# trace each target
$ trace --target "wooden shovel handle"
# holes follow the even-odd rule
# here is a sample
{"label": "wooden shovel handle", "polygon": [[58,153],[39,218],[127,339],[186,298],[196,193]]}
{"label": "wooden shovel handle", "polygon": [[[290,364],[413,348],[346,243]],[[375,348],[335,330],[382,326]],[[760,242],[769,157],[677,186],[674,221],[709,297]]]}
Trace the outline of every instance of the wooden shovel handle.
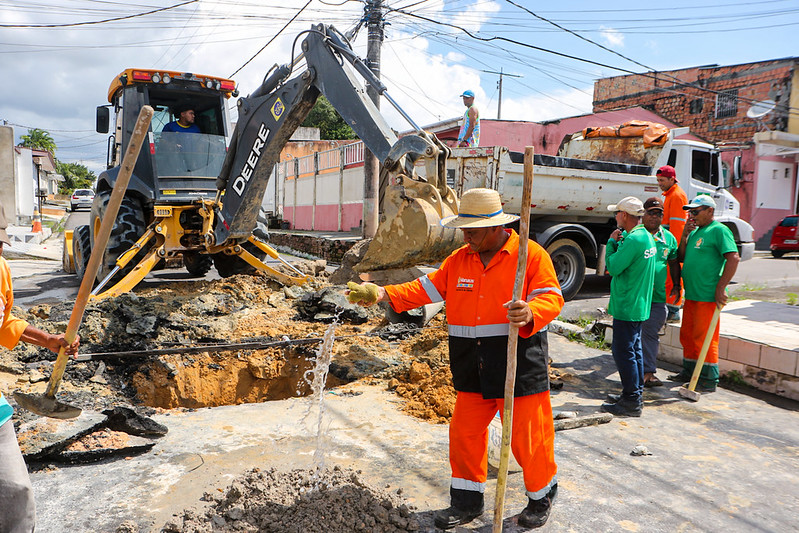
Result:
{"label": "wooden shovel handle", "polygon": [[[517,363],[516,356],[518,341],[518,326],[510,325],[508,340],[507,359],[503,411],[502,435],[494,514],[493,532],[501,533],[503,528],[504,502],[508,471],[513,413],[513,403],[515,391],[515,380]],[[523,185],[519,231],[519,241],[518,260],[513,292],[512,301],[522,299],[527,264],[532,181],[533,183],[533,161],[534,151],[533,147],[526,147],[524,152]]]}
{"label": "wooden shovel handle", "polygon": [[[118,175],[115,183],[88,262],[65,333],[65,339],[68,345],[74,343],[94,282],[97,273],[120,206],[134,168],[140,150],[147,133],[154,113],[151,106],[142,106]],[[64,373],[68,359],[65,348],[61,347],[46,389],[45,396],[50,399],[54,398]]]}

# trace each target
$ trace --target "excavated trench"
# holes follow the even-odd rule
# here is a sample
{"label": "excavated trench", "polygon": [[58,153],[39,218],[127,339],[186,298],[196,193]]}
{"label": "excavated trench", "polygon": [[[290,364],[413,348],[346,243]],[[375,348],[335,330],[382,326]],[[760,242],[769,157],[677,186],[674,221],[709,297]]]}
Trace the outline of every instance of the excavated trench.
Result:
{"label": "excavated trench", "polygon": [[[240,275],[216,281],[182,281],[155,288],[146,288],[88,306],[79,332],[81,339],[80,354],[117,354],[69,364],[59,394],[75,405],[85,409],[100,410],[122,404],[166,409],[207,407],[278,400],[310,395],[309,373],[315,365],[319,343],[306,341],[321,338],[331,321],[337,322],[326,389],[367,377],[408,379],[411,361],[420,359],[434,370],[447,365],[446,332],[442,318],[434,322],[441,327],[412,335],[402,328],[390,329],[378,307],[366,309],[347,303],[342,286],[330,285],[316,263],[307,262],[298,266],[315,275],[314,281],[302,287],[284,287],[260,275]],[[54,306],[40,305],[19,314],[39,327],[64,331],[71,312],[70,302]],[[50,375],[53,354],[22,343],[16,351],[19,374],[27,371]],[[280,341],[284,345],[255,348],[217,349],[222,344]],[[428,418],[437,420],[448,409],[435,405]],[[172,349],[191,349],[192,353],[163,353]],[[448,375],[443,375],[441,385],[447,387]]]}

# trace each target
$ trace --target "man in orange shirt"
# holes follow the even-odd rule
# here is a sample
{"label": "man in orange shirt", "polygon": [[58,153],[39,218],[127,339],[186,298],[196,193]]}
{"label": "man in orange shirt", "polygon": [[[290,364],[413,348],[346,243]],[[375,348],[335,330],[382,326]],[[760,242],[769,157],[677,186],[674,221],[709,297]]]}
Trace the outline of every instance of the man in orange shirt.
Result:
{"label": "man in orange shirt", "polygon": [[[686,214],[682,207],[688,203],[686,192],[678,185],[675,169],[668,164],[659,168],[656,174],[657,181],[664,198],[663,204],[664,212],[662,225],[670,231],[678,243],[682,236],[683,229],[686,223]],[[682,302],[682,289],[678,295],[673,294],[673,285],[671,273],[666,276],[666,292],[667,298],[666,303],[668,311],[667,322],[678,322],[680,306]]]}
{"label": "man in orange shirt", "polygon": [[[25,462],[20,451],[11,418],[14,411],[0,392],[0,532],[12,531],[26,532],[35,530],[35,505],[32,487]],[[57,353],[65,345],[69,354],[76,353],[79,343],[78,339],[68,347],[63,335],[51,335],[32,326],[25,321],[11,315],[13,300],[12,278],[6,260],[0,256],[0,304],[4,308],[0,328],[0,345],[8,349],[13,349],[20,340],[45,347]],[[0,205],[0,255],[4,244],[11,245],[6,229],[7,223],[2,205]]]}
{"label": "man in orange shirt", "polygon": [[[554,458],[554,429],[549,393],[546,325],[559,314],[564,302],[551,259],[544,249],[529,239],[521,240],[516,232],[502,226],[519,218],[503,212],[499,193],[489,189],[471,189],[462,196],[459,214],[440,220],[443,226],[462,229],[466,245],[453,252],[436,271],[411,282],[383,287],[371,286],[374,297],[364,305],[387,300],[398,313],[434,302],[446,301],[449,330],[449,358],[457,398],[450,426],[451,506],[436,513],[434,520],[437,527],[447,529],[469,522],[483,513],[487,466],[488,427],[498,410],[503,412],[503,405],[509,324],[519,326],[511,450],[522,468],[528,503],[518,518],[519,525],[529,528],[540,527],[547,521],[557,489],[557,468]],[[520,244],[528,246],[528,258],[523,290],[524,300],[511,301]]]}

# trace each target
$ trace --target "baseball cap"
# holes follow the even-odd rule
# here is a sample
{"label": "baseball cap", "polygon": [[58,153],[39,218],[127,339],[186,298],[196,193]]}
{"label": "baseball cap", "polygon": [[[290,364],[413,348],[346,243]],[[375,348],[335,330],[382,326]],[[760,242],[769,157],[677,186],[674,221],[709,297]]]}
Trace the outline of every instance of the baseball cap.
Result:
{"label": "baseball cap", "polygon": [[688,204],[683,206],[683,210],[687,210],[699,207],[707,207],[716,208],[716,204],[712,197],[703,193],[702,195],[698,195],[695,199]]}
{"label": "baseball cap", "polygon": [[662,212],[664,209],[662,202],[656,197],[651,197],[644,202],[643,206],[646,212],[648,212],[651,210],[658,210]]}
{"label": "baseball cap", "polygon": [[668,178],[676,178],[676,171],[672,166],[668,165],[664,165],[658,169],[656,175],[661,175]]}
{"label": "baseball cap", "polygon": [[471,90],[466,90],[459,96],[464,97],[474,97],[475,95],[473,91]]}
{"label": "baseball cap", "polygon": [[641,216],[645,213],[643,203],[638,198],[629,196],[624,198],[616,204],[608,205],[607,208],[610,211],[623,211],[634,216]]}
{"label": "baseball cap", "polygon": [[3,206],[0,203],[0,242],[4,243],[11,246],[11,243],[8,235],[6,229],[8,227],[8,223],[5,215]]}

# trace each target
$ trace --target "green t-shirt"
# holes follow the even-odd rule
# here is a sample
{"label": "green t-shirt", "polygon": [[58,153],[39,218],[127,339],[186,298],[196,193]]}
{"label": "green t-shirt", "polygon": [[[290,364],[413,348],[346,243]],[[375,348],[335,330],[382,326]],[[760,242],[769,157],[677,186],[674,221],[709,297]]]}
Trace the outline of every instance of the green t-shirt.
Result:
{"label": "green t-shirt", "polygon": [[611,238],[606,248],[606,267],[612,278],[610,299],[608,311],[615,319],[628,321],[646,321],[649,317],[652,299],[655,269],[655,258],[657,251],[652,235],[639,223],[618,243]]}
{"label": "green t-shirt", "polygon": [[668,262],[678,258],[678,243],[676,239],[670,231],[661,226],[653,236],[657,250],[652,303],[666,303],[666,291],[665,287],[668,274]]}
{"label": "green t-shirt", "polygon": [[716,220],[703,227],[695,229],[689,236],[686,246],[682,275],[686,300],[709,302],[715,301],[715,291],[726,261],[724,254],[731,252],[737,252],[737,247],[731,230]]}

